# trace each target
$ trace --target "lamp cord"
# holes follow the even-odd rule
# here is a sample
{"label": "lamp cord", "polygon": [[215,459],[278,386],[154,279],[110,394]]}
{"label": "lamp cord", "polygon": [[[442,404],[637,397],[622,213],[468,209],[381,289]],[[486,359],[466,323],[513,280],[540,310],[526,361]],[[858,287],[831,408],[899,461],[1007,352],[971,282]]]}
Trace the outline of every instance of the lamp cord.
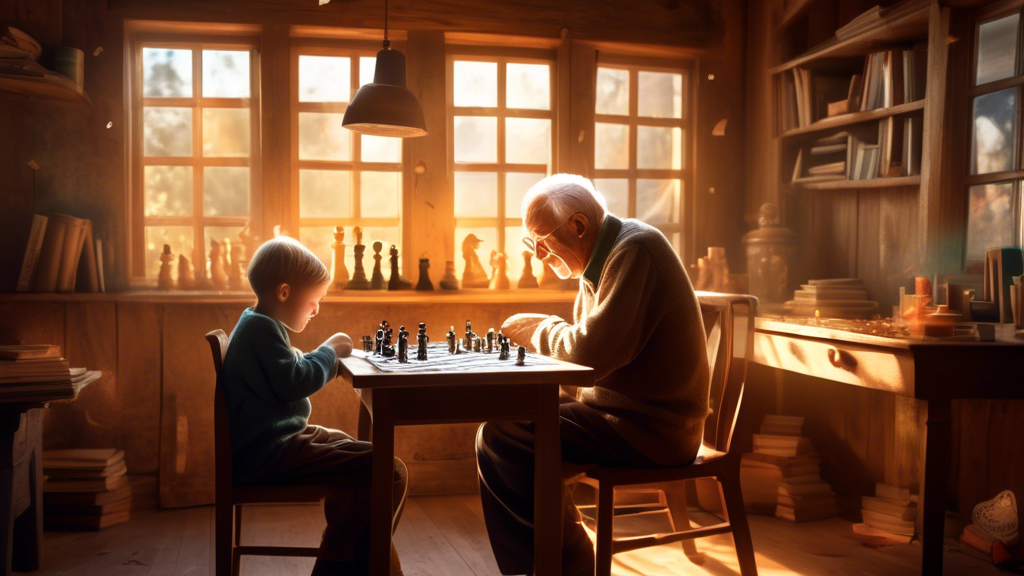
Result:
{"label": "lamp cord", "polygon": [[383,45],[384,49],[389,49],[390,43],[388,39],[388,0],[384,0],[385,6],[384,29],[384,38]]}

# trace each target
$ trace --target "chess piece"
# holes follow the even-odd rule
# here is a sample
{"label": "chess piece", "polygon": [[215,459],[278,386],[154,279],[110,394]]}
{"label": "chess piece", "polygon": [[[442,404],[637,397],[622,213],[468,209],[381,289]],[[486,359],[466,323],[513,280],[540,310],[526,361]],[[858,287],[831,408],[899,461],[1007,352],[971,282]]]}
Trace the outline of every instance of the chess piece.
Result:
{"label": "chess piece", "polygon": [[462,279],[462,288],[487,288],[489,284],[488,278],[483,269],[476,251],[482,241],[473,234],[469,234],[465,239],[462,246],[463,254],[466,263]]}
{"label": "chess piece", "polygon": [[459,290],[459,285],[455,272],[454,261],[446,261],[445,266],[445,273],[440,282],[441,289],[448,290]]}
{"label": "chess piece", "polygon": [[372,337],[365,334],[362,338],[363,348],[363,352],[367,354],[372,354],[374,350],[374,342]]}
{"label": "chess piece", "polygon": [[483,339],[479,337],[474,339],[473,351],[480,354],[483,350]]}
{"label": "chess piece", "polygon": [[487,346],[486,350],[488,354],[492,353],[494,348],[495,333],[493,328],[490,328],[486,336],[486,342]]}
{"label": "chess piece", "polygon": [[538,281],[533,272],[532,267],[532,262],[533,254],[529,251],[522,251],[524,266],[522,274],[516,286],[521,289],[528,288],[538,288],[539,286]]}
{"label": "chess piece", "polygon": [[499,337],[500,346],[500,350],[498,360],[509,360],[510,354],[509,341],[507,337]]}
{"label": "chess piece", "polygon": [[214,289],[221,290],[227,289],[228,281],[224,268],[223,247],[215,239],[211,239],[211,248],[209,254],[211,279]]}
{"label": "chess piece", "polygon": [[346,285],[346,289],[351,290],[369,290],[371,286],[369,281],[366,276],[363,263],[363,259],[365,247],[362,243],[362,231],[360,227],[356,226],[353,231],[356,236],[356,244],[353,248],[355,266],[352,277]]}
{"label": "chess piece", "polygon": [[381,327],[375,332],[374,345],[374,354],[378,355],[382,355],[383,351],[384,331]]}
{"label": "chess piece", "polygon": [[238,259],[242,249],[240,244],[231,242],[230,238],[225,238],[223,242],[225,249],[225,262],[228,273],[228,285],[231,290],[240,290],[242,287],[242,277],[240,263]]}
{"label": "chess piece", "polygon": [[539,287],[543,288],[554,289],[559,288],[561,284],[561,280],[554,272],[548,264],[542,261],[542,268],[541,275],[539,279]]}
{"label": "chess piece", "polygon": [[173,290],[174,284],[171,273],[172,269],[172,264],[174,257],[168,244],[164,244],[162,252],[159,257],[161,264],[158,279],[158,288],[162,290]]}
{"label": "chess piece", "polygon": [[398,361],[401,363],[408,363],[408,338],[409,334],[405,329],[405,325],[400,326],[398,340]]}
{"label": "chess piece", "polygon": [[381,251],[383,247],[382,241],[375,241],[372,246],[374,253],[373,257],[374,261],[374,266],[371,277],[370,284],[370,290],[384,290],[387,286],[387,285],[382,273],[382,267],[381,263],[382,259]]}
{"label": "chess piece", "polygon": [[449,354],[455,354],[456,352],[457,339],[456,334],[454,331],[454,326],[451,326],[449,331],[446,335],[448,346]]}
{"label": "chess piece", "polygon": [[252,239],[248,222],[237,234],[238,240],[232,244],[233,258],[236,260],[239,274],[239,289],[248,289],[250,286],[247,276],[247,270],[250,259],[249,256],[252,252]]}
{"label": "chess piece", "polygon": [[489,288],[493,290],[502,290],[510,288],[510,283],[507,274],[507,258],[504,253],[499,252],[492,250],[490,258],[490,264],[492,268],[492,273],[489,285]]}
{"label": "chess piece", "polygon": [[518,348],[516,366],[525,366],[526,352],[526,348],[523,346],[519,346]]}
{"label": "chess piece", "polygon": [[344,289],[349,280],[349,273],[345,263],[344,227],[338,226],[334,228],[334,241],[331,246],[332,250],[331,283],[331,289],[339,291]]}
{"label": "chess piece", "polygon": [[186,290],[195,288],[196,282],[193,268],[189,260],[183,255],[179,255],[178,260],[178,268],[177,285],[179,289]]}
{"label": "chess piece", "polygon": [[382,355],[386,357],[395,357],[396,350],[392,340],[393,328],[387,325],[386,321],[381,324],[384,326],[384,339],[382,345]]}
{"label": "chess piece", "polygon": [[429,258],[419,258],[419,279],[415,289],[418,291],[433,291],[434,289],[433,285],[429,277],[428,269],[429,269]]}
{"label": "chess piece", "polygon": [[474,334],[472,330],[471,320],[466,319],[466,329],[463,340],[463,347],[468,350],[472,350],[472,341]]}
{"label": "chess piece", "polygon": [[418,346],[417,353],[417,360],[424,361],[428,359],[427,354],[427,344],[429,340],[428,336],[426,334],[426,323],[422,322],[419,325],[419,329],[417,337],[417,342]]}
{"label": "chess piece", "polygon": [[412,288],[412,282],[401,276],[399,269],[398,258],[398,251],[396,245],[391,245],[389,252],[390,258],[391,273],[387,287],[388,290],[406,290]]}

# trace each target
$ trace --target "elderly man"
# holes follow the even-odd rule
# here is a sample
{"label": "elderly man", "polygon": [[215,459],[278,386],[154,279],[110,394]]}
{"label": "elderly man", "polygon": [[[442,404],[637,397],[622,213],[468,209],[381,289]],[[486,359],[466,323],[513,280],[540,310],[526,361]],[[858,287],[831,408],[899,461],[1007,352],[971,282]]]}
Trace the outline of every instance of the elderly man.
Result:
{"label": "elderly man", "polygon": [[[709,403],[709,372],[702,319],[695,293],[679,259],[661,231],[636,220],[622,220],[608,213],[603,198],[584,177],[560,174],[542,180],[528,192],[522,203],[527,246],[562,278],[579,278],[579,289],[571,322],[555,316],[517,314],[506,320],[501,330],[514,341],[542,354],[594,368],[595,387],[564,392],[560,406],[562,455],[566,462],[606,466],[637,467],[683,465],[693,461],[700,446]],[[533,426],[531,422],[491,422],[481,425],[476,440],[482,504],[494,555],[503,574],[531,574],[533,555]],[[593,574],[593,547],[576,518],[575,508],[567,500],[563,538],[563,574]]]}

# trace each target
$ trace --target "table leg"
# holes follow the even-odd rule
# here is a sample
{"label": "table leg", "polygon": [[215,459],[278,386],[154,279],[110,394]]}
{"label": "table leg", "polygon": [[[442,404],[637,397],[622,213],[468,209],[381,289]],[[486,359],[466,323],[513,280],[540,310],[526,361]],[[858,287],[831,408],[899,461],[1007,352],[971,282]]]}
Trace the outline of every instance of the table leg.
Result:
{"label": "table leg", "polygon": [[391,391],[383,389],[373,391],[372,408],[372,428],[373,448],[371,480],[370,527],[370,576],[389,576],[391,555],[393,507],[392,498],[392,489],[394,474],[394,430],[391,400]]}
{"label": "table leg", "polygon": [[534,529],[535,575],[540,576],[561,574],[562,518],[563,512],[559,421],[558,386],[537,386],[538,394],[537,417],[535,421],[535,496]]}
{"label": "table leg", "polygon": [[16,410],[11,410],[0,408],[0,574],[6,575],[11,573],[12,565],[14,515],[13,504],[13,450],[14,436],[20,424],[20,412]]}
{"label": "table leg", "polygon": [[32,445],[29,472],[31,496],[31,506],[19,517],[15,519],[13,527],[14,533],[14,551],[12,555],[12,568],[20,572],[28,572],[38,570],[40,566],[43,525],[43,507],[42,440],[42,409],[38,408],[27,411],[25,422],[29,436],[26,440]]}
{"label": "table leg", "polygon": [[921,477],[920,496],[923,509],[922,550],[922,575],[941,575],[943,564],[943,549],[944,529],[950,459],[951,429],[950,400],[929,400],[928,405],[928,414],[925,444],[925,461],[924,472]]}

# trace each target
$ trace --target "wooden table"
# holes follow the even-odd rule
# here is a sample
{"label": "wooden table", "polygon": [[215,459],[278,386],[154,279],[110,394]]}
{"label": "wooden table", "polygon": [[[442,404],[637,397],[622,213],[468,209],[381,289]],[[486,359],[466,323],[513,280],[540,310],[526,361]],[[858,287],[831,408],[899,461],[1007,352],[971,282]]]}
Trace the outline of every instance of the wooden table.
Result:
{"label": "wooden table", "polygon": [[593,372],[591,368],[555,361],[550,365],[516,367],[514,359],[499,362],[495,352],[493,365],[472,370],[402,373],[383,372],[356,352],[353,356],[340,361],[339,376],[356,388],[372,420],[373,457],[371,479],[370,568],[373,576],[389,575],[392,528],[392,493],[395,426],[497,420],[532,420],[535,426],[535,500],[534,535],[535,573],[540,576],[557,575],[561,572],[562,486],[559,417],[559,386],[593,386]]}
{"label": "wooden table", "polygon": [[924,447],[924,472],[920,480],[922,556],[922,574],[937,575],[942,573],[945,506],[949,476],[951,439],[950,402],[955,399],[1001,399],[1024,398],[1024,337],[1015,334],[1012,325],[997,325],[995,342],[927,338],[891,338],[786,322],[782,319],[763,317],[756,320],[754,361],[773,368],[790,371],[851,385],[874,389],[926,401],[927,405],[927,423]]}

